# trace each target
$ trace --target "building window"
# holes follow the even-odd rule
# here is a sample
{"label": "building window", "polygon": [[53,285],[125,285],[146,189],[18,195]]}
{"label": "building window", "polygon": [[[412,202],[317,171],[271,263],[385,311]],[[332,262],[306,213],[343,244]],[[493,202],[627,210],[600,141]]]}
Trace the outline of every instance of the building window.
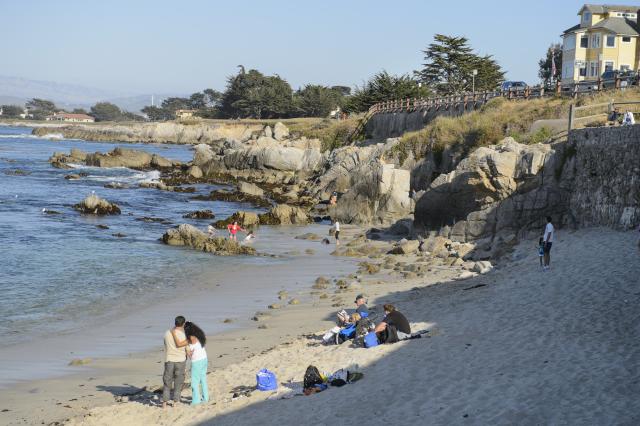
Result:
{"label": "building window", "polygon": [[614,69],[614,62],[612,61],[606,61],[605,64],[605,72],[608,71],[613,71]]}
{"label": "building window", "polygon": [[598,72],[598,62],[596,61],[592,61],[590,64],[590,76],[593,77],[597,77],[599,73]]}
{"label": "building window", "polygon": [[620,65],[620,71],[629,71],[631,69],[630,66],[631,65]]}
{"label": "building window", "polygon": [[615,35],[607,35],[606,38],[606,47],[612,48],[615,47],[615,43],[616,37]]}
{"label": "building window", "polygon": [[593,48],[600,48],[601,40],[601,35],[598,33],[592,35],[591,46]]}
{"label": "building window", "polygon": [[591,13],[589,12],[584,12],[583,15],[583,22],[587,23],[591,21]]}
{"label": "building window", "polygon": [[631,37],[629,36],[623,36],[622,38],[622,42],[625,43],[630,43],[631,41]]}
{"label": "building window", "polygon": [[587,70],[586,65],[579,68],[579,76],[582,77],[586,77],[587,75]]}
{"label": "building window", "polygon": [[580,39],[580,47],[583,48],[588,48],[588,42],[589,38],[588,35],[582,35]]}

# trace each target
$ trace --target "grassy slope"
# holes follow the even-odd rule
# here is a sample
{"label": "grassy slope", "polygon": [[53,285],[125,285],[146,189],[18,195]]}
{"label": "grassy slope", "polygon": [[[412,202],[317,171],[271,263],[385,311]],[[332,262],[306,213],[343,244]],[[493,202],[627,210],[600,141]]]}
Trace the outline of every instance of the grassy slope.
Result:
{"label": "grassy slope", "polygon": [[[531,126],[536,120],[566,118],[568,114],[569,106],[574,100],[566,98],[552,98],[523,101],[510,101],[501,98],[493,100],[477,111],[458,117],[438,117],[421,130],[404,134],[395,149],[401,161],[411,153],[417,159],[425,157],[430,151],[437,157],[447,147],[468,152],[477,147],[495,144],[507,136],[511,136],[521,143],[543,143],[552,136],[552,132],[544,127],[533,133],[528,133]],[[640,89],[635,87],[624,91],[608,92],[579,98],[576,102],[576,106],[586,106],[609,102],[613,98],[616,102],[630,100],[640,100]],[[580,111],[580,116],[606,112],[606,107],[599,107],[589,111]],[[587,121],[586,125],[601,123],[604,117]]]}

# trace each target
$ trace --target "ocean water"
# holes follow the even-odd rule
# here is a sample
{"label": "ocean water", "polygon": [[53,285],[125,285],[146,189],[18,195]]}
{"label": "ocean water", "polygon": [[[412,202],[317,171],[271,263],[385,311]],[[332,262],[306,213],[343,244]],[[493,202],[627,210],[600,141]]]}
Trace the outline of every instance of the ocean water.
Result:
{"label": "ocean water", "polygon": [[[315,225],[303,230],[297,227],[260,227],[255,245],[260,252],[275,254],[279,257],[219,257],[187,249],[166,246],[158,240],[167,229],[181,223],[190,223],[204,230],[209,222],[181,218],[186,212],[210,208],[219,220],[238,210],[261,211],[247,204],[191,200],[194,194],[178,193],[136,187],[141,181],[158,179],[158,172],[143,172],[122,168],[102,168],[79,167],[75,170],[61,170],[52,167],[47,160],[56,151],[68,152],[73,147],[89,152],[112,150],[117,144],[34,137],[29,128],[0,127],[0,295],[0,332],[6,344],[0,350],[0,386],[18,380],[37,378],[64,371],[70,356],[113,356],[155,347],[163,330],[177,313],[186,313],[213,333],[220,328],[221,318],[238,316],[248,318],[250,313],[271,303],[277,290],[307,288],[317,274],[345,272],[354,265],[329,255],[331,248],[292,238],[297,234],[311,230],[326,232],[326,225]],[[79,214],[71,207],[92,192],[121,206],[122,215],[97,217]],[[174,160],[189,161],[192,157],[191,147],[182,145],[122,144],[127,147],[155,153]],[[106,189],[103,185],[115,181],[130,184],[131,189]],[[89,175],[78,180],[65,180],[64,175],[81,171]],[[167,219],[171,224],[139,221],[144,216]],[[196,192],[205,194],[219,186],[198,184]],[[320,252],[314,256],[304,256],[304,250],[311,247]],[[131,322],[146,324],[134,332]],[[52,337],[65,344],[46,343]],[[56,211],[61,214],[46,214],[43,209]],[[125,234],[123,238],[114,237],[115,232]],[[101,229],[96,225],[107,225],[110,229]],[[83,344],[75,345],[81,335]],[[122,328],[131,328],[123,336]]]}

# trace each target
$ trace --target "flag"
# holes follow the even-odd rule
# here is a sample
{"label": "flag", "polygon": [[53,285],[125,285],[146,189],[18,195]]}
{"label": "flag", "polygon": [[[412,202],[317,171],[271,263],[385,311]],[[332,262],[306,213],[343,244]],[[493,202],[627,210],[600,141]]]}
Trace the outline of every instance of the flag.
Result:
{"label": "flag", "polygon": [[551,77],[554,78],[556,77],[557,71],[555,61],[555,50],[552,50],[551,65]]}

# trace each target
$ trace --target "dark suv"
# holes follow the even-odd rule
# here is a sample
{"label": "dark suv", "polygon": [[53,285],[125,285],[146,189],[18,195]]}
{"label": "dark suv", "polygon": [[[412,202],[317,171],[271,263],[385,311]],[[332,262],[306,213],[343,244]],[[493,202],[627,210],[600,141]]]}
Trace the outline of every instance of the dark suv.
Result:
{"label": "dark suv", "polygon": [[506,81],[502,83],[501,87],[501,91],[521,91],[527,88],[528,86],[525,82],[521,81]]}
{"label": "dark suv", "polygon": [[620,87],[622,88],[633,85],[637,84],[637,79],[638,77],[636,73],[630,70],[606,70],[601,76],[602,83],[603,87],[608,89],[615,88],[617,78],[620,78]]}

